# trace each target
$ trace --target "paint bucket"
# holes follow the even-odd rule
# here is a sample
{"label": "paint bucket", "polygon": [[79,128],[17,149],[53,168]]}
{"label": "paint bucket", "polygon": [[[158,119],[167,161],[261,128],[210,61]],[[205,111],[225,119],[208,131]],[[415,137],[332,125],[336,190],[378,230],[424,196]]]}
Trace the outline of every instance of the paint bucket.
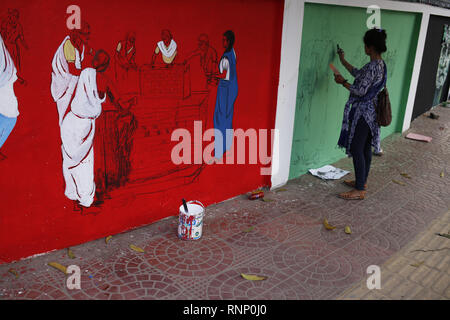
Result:
{"label": "paint bucket", "polygon": [[179,211],[179,216],[178,237],[183,240],[195,240],[199,239],[202,235],[202,230],[204,213],[205,209],[203,204],[200,201],[195,200],[187,202],[188,212],[186,213],[183,205],[180,206]]}

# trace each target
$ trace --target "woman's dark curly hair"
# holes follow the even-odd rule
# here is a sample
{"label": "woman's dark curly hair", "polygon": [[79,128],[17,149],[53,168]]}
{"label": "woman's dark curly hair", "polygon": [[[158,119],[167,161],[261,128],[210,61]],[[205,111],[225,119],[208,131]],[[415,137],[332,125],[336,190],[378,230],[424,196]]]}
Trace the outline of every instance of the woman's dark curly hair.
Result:
{"label": "woman's dark curly hair", "polygon": [[379,54],[383,53],[387,51],[386,42],[386,36],[387,38],[386,31],[383,29],[379,29],[373,28],[375,29],[368,30],[365,34],[363,40],[364,42],[367,47],[371,47],[372,46]]}
{"label": "woman's dark curly hair", "polygon": [[222,35],[225,36],[228,40],[228,46],[225,50],[225,52],[228,52],[233,48],[235,40],[235,35],[233,31],[229,30],[228,30]]}

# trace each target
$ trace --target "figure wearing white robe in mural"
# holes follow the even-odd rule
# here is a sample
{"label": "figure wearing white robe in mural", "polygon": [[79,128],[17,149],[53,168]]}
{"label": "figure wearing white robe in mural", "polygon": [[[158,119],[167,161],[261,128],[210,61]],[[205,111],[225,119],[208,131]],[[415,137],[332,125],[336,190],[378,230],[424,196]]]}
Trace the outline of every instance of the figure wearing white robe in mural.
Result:
{"label": "figure wearing white robe in mural", "polygon": [[[17,72],[12,58],[9,53],[1,36],[0,37],[0,150],[12,131],[16,123],[19,114],[18,105],[18,101],[14,92],[14,83],[18,78],[16,74]],[[0,160],[3,160],[7,157],[0,152]]]}
{"label": "figure wearing white robe in mural", "polygon": [[177,54],[177,43],[173,40],[173,36],[169,30],[166,29],[161,31],[161,38],[162,40],[158,42],[152,57],[151,65],[155,65],[156,57],[161,53],[162,63],[167,66],[172,65],[174,61]]}
{"label": "figure wearing white robe in mural", "polygon": [[52,61],[52,72],[51,93],[53,98],[56,103],[59,117],[60,126],[72,98],[77,81],[82,68],[82,62],[84,59],[87,41],[90,33],[89,26],[86,22],[81,30],[73,30],[69,36],[66,36],[58,48]]}
{"label": "figure wearing white robe in mural", "polygon": [[96,188],[94,180],[94,151],[95,121],[100,116],[102,109],[102,104],[106,98],[106,94],[103,89],[100,94],[97,84],[97,76],[102,73],[108,68],[110,61],[109,55],[103,50],[98,50],[92,61],[92,68],[86,68],[81,72],[74,89],[74,94],[65,113],[60,126],[61,140],[62,144],[61,146],[63,161],[63,174],[65,182],[65,196],[71,200],[77,201],[78,207],[82,209],[91,206],[94,201]]}
{"label": "figure wearing white robe in mural", "polygon": [[95,119],[101,114],[101,105],[105,100],[106,96],[100,99],[97,89],[96,78],[96,69],[92,68],[86,68],[81,72],[75,92],[75,95],[70,105],[70,110],[64,118],[61,124],[61,132],[63,163],[63,173],[66,185],[65,194],[69,199],[78,201],[81,206],[88,207],[93,203],[95,194],[94,169],[94,151],[93,144],[95,133]]}

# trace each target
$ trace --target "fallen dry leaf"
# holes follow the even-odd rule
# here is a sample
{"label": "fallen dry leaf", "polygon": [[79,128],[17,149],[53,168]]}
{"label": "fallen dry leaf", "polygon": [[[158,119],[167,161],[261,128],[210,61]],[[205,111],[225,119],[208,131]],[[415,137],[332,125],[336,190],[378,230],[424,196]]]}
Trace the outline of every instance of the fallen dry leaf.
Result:
{"label": "fallen dry leaf", "polygon": [[52,262],[48,263],[48,265],[56,269],[65,273],[66,275],[67,273],[67,268],[64,266],[56,262]]}
{"label": "fallen dry leaf", "polygon": [[67,253],[70,259],[74,259],[75,257],[75,256],[71,249],[69,247]]}
{"label": "fallen dry leaf", "polygon": [[15,275],[16,279],[19,278],[19,274],[18,273],[15,269],[11,268],[7,271],[9,272],[14,275]]}
{"label": "fallen dry leaf", "polygon": [[335,226],[330,225],[327,219],[325,218],[323,221],[323,223],[324,227],[328,230],[332,230],[336,228]]}
{"label": "fallen dry leaf", "polygon": [[105,243],[108,244],[108,243],[112,238],[112,236],[109,236],[105,238]]}
{"label": "fallen dry leaf", "polygon": [[261,200],[265,202],[271,202],[275,200],[272,199],[262,198]]}
{"label": "fallen dry leaf", "polygon": [[132,244],[129,246],[132,250],[133,250],[137,252],[144,253],[145,251],[143,249]]}
{"label": "fallen dry leaf", "polygon": [[344,232],[347,234],[351,234],[352,232],[349,226],[345,226]]}
{"label": "fallen dry leaf", "polygon": [[436,235],[450,239],[450,234],[436,233]]}
{"label": "fallen dry leaf", "polygon": [[444,176],[444,172],[443,170],[440,174],[440,177],[443,178]]}
{"label": "fallen dry leaf", "polygon": [[412,264],[409,266],[418,267],[424,263],[424,261],[420,261],[420,262],[413,264]]}
{"label": "fallen dry leaf", "polygon": [[402,182],[397,180],[392,180],[392,182],[393,182],[400,185],[405,186],[405,183]]}
{"label": "fallen dry leaf", "polygon": [[275,192],[280,192],[287,191],[287,189],[285,188],[279,188],[281,189],[276,189]]}
{"label": "fallen dry leaf", "polygon": [[401,173],[399,174],[406,178],[411,179],[411,175],[410,177],[407,173]]}
{"label": "fallen dry leaf", "polygon": [[429,250],[419,249],[411,251],[412,252],[434,252],[446,250],[450,250],[450,247],[443,247],[445,248],[431,249]]}
{"label": "fallen dry leaf", "polygon": [[252,226],[248,228],[244,230],[242,231],[244,232],[250,232],[254,230],[254,226]]}
{"label": "fallen dry leaf", "polygon": [[241,275],[244,279],[253,281],[257,281],[266,280],[267,278],[266,276],[262,276],[247,274],[241,273]]}

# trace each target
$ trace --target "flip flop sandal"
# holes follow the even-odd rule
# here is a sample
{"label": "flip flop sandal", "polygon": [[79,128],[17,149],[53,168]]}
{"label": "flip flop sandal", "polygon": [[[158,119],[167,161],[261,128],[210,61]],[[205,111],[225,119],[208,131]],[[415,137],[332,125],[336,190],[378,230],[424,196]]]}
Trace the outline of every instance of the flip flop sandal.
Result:
{"label": "flip flop sandal", "polygon": [[[346,180],[342,182],[348,186],[355,188],[355,181],[353,180]],[[367,184],[365,184],[364,187],[364,189],[367,189]]]}
{"label": "flip flop sandal", "polygon": [[351,196],[347,194],[349,193],[342,193],[338,195],[338,197],[347,200],[363,200],[365,197],[365,192],[360,192],[360,194],[356,196]]}

